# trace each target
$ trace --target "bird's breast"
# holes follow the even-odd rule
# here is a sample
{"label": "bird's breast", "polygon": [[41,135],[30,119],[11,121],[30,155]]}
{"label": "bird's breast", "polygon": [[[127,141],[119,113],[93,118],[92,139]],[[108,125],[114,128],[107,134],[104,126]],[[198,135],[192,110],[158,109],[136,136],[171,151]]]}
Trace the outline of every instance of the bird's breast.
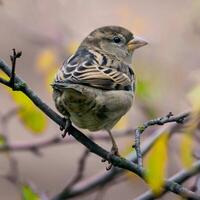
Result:
{"label": "bird's breast", "polygon": [[69,86],[63,90],[62,94],[59,96],[59,100],[58,104],[63,106],[68,112],[73,123],[80,128],[87,129],[91,131],[95,131],[103,129],[111,129],[117,122],[130,108],[132,104],[133,98],[133,91],[116,90],[108,91],[103,90],[75,84],[69,84]]}

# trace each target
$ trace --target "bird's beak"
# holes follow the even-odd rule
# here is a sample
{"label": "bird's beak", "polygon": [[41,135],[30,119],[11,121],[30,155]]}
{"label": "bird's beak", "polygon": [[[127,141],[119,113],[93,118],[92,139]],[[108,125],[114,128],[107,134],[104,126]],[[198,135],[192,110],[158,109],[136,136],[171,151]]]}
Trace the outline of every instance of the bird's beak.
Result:
{"label": "bird's beak", "polygon": [[147,42],[143,39],[137,36],[136,35],[133,39],[128,42],[128,50],[131,51],[135,50],[135,49],[139,48],[148,44],[148,42]]}

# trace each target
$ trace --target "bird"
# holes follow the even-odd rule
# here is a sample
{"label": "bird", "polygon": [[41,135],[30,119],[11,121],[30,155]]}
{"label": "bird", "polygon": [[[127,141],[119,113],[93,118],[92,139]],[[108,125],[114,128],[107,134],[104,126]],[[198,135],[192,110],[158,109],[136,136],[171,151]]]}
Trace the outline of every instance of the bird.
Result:
{"label": "bird", "polygon": [[147,42],[143,39],[134,35],[132,32],[120,26],[105,26],[96,29],[89,34],[81,43],[77,50],[73,55],[66,59],[59,69],[52,84],[53,90],[53,99],[55,103],[55,106],[60,113],[68,119],[76,126],[82,129],[86,129],[92,132],[102,130],[107,131],[111,139],[112,145],[110,153],[119,156],[118,147],[112,134],[111,130],[121,117],[125,115],[131,107],[133,103],[133,99],[135,95],[135,83],[136,81],[135,74],[132,68],[132,62],[133,52],[140,47],[147,45]]}

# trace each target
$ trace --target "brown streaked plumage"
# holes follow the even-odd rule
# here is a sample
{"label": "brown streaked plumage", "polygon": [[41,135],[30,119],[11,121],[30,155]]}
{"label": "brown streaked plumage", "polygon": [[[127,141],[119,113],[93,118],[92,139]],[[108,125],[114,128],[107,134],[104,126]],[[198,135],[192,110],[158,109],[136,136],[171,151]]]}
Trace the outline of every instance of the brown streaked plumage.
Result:
{"label": "brown streaked plumage", "polygon": [[75,54],[63,63],[57,74],[53,84],[53,96],[56,107],[64,116],[69,117],[74,124],[78,127],[92,131],[107,130],[111,137],[113,145],[112,150],[113,153],[117,153],[118,150],[110,131],[112,128],[118,121],[131,107],[135,90],[135,76],[131,66],[132,56],[135,49],[147,44],[145,41],[137,38],[131,32],[124,28],[116,26],[107,26],[95,30],[86,37],[81,44]]}

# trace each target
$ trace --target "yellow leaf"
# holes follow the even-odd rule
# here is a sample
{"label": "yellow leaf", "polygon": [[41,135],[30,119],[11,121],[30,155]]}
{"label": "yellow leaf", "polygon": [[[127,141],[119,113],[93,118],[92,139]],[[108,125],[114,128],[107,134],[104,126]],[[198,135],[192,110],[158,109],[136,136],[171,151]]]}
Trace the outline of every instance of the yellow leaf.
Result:
{"label": "yellow leaf", "polygon": [[19,116],[23,124],[34,133],[38,133],[36,134],[42,133],[45,129],[47,125],[47,119],[45,115],[28,99],[23,93],[17,92],[12,92],[11,95],[16,104],[19,106],[18,116]]}
{"label": "yellow leaf", "polygon": [[180,148],[181,160],[183,164],[183,166],[187,168],[191,167],[191,166],[193,162],[193,137],[195,130],[196,130],[199,123],[199,114],[197,112],[193,111],[192,110],[189,120],[185,126],[183,130],[183,134],[181,139]]}
{"label": "yellow leaf", "polygon": [[164,180],[166,175],[167,159],[167,151],[168,133],[166,132],[165,131],[155,143],[149,152],[147,157],[146,160],[146,164],[145,169],[146,167],[146,172],[145,176],[148,183],[152,190],[155,194],[158,194],[163,191],[162,190],[164,184]]}
{"label": "yellow leaf", "polygon": [[0,77],[8,81],[9,80],[11,79],[6,75],[8,74],[6,74],[2,71],[0,71]]}
{"label": "yellow leaf", "polygon": [[50,49],[46,49],[42,51],[38,56],[36,60],[36,65],[38,70],[43,72],[48,73],[49,69],[51,69],[55,67],[56,65],[57,67],[57,57],[54,51]]}
{"label": "yellow leaf", "polygon": [[185,126],[183,130],[183,135],[181,139],[180,148],[181,160],[183,164],[183,166],[187,168],[191,167],[191,166],[193,162],[193,158],[192,154],[193,150],[193,137],[195,130],[196,130],[200,120],[199,118],[200,116],[200,85],[198,85],[188,94],[188,98],[192,107],[191,115],[190,116],[189,120]]}
{"label": "yellow leaf", "polygon": [[[36,134],[42,133],[45,129],[47,125],[47,119],[45,115],[27,98],[23,93],[19,92],[14,92],[9,88],[7,86],[5,87],[15,102],[19,107],[18,115],[25,126],[26,127],[32,131],[34,133],[38,133]],[[4,78],[5,80],[9,80],[9,78],[5,73],[1,72],[0,73],[0,77]],[[0,142],[1,144],[1,140]]]}
{"label": "yellow leaf", "polygon": [[191,134],[189,133],[183,133],[184,135],[182,136],[180,148],[181,158],[183,164],[186,168],[190,168],[193,162],[192,152],[193,148],[193,139]]}

